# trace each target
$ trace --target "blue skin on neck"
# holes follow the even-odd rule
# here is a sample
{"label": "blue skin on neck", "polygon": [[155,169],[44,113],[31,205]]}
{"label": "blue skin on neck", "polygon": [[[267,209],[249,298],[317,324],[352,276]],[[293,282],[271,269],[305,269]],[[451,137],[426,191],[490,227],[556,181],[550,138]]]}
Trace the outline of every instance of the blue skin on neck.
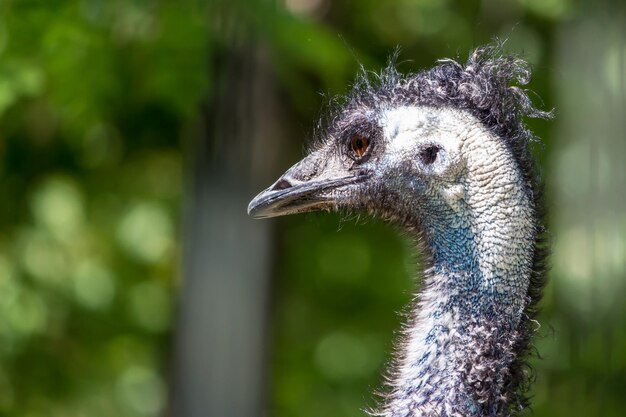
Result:
{"label": "blue skin on neck", "polygon": [[494,283],[500,279],[508,279],[508,276],[493,276],[488,280],[485,276],[485,271],[481,269],[480,254],[475,233],[469,225],[472,220],[468,217],[463,226],[459,226],[459,217],[469,215],[456,213],[443,201],[430,199],[420,203],[418,211],[422,213],[422,230],[424,234],[426,248],[432,264],[432,273],[435,277],[436,283],[442,290],[442,294],[448,302],[442,305],[442,310],[437,313],[442,314],[447,309],[455,307],[461,316],[469,316],[473,318],[497,314],[500,321],[504,324],[508,322],[512,325],[517,322],[518,318],[505,313],[505,306],[517,295],[505,292],[501,293],[495,292]]}
{"label": "blue skin on neck", "polygon": [[[478,403],[468,385],[458,385],[459,381],[446,376],[448,372],[454,372],[457,367],[472,366],[471,353],[483,349],[486,342],[484,333],[476,334],[476,326],[497,321],[504,333],[514,330],[512,316],[508,321],[503,308],[513,294],[497,294],[488,284],[480,267],[475,235],[469,226],[453,227],[456,213],[442,203],[427,207],[423,200],[419,205],[421,210],[429,210],[426,222],[421,223],[424,241],[433,268],[427,272],[422,296],[429,299],[430,307],[427,314],[420,317],[419,321],[424,331],[421,336],[409,341],[409,349],[412,345],[422,355],[412,357],[408,364],[413,370],[413,378],[405,380],[399,393],[414,405],[421,407],[446,401],[447,392],[456,392],[456,412],[461,411],[465,415],[485,414],[484,405]],[[443,362],[452,368],[441,369],[441,357],[451,356]],[[462,362],[466,356],[468,362]],[[432,386],[437,383],[437,389]]]}

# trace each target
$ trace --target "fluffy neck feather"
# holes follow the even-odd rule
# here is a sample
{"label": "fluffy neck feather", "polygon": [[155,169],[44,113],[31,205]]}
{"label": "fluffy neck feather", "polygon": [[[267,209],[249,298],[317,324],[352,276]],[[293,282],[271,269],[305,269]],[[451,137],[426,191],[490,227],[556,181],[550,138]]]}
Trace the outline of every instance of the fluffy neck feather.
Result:
{"label": "fluffy neck feather", "polygon": [[425,271],[423,291],[418,297],[412,321],[407,327],[403,351],[392,382],[392,389],[384,416],[495,416],[515,414],[521,406],[516,404],[517,381],[510,369],[518,354],[521,323],[529,318],[524,315],[532,264],[535,236],[534,210],[523,180],[511,155],[501,142],[486,131],[469,133],[463,144],[468,159],[466,179],[459,190],[444,190],[445,196],[442,206],[421,208],[432,212],[421,216],[420,227],[432,267]]}

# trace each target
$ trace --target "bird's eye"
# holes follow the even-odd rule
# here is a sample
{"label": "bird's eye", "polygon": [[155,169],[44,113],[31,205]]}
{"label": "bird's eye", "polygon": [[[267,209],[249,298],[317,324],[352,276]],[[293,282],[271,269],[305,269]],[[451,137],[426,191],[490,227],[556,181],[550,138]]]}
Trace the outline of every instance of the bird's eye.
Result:
{"label": "bird's eye", "polygon": [[425,165],[429,165],[433,163],[434,163],[437,158],[438,153],[440,149],[438,146],[434,145],[430,145],[422,150],[419,155],[419,156],[421,160]]}
{"label": "bird's eye", "polygon": [[351,146],[353,151],[357,157],[361,158],[365,153],[368,147],[370,142],[368,138],[360,134],[354,134],[351,139]]}

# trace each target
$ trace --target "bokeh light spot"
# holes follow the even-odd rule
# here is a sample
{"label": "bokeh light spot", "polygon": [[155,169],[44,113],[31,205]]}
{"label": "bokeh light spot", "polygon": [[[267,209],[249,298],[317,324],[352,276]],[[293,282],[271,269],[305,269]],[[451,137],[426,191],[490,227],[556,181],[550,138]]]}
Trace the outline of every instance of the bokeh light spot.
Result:
{"label": "bokeh light spot", "polygon": [[148,263],[156,263],[162,260],[167,254],[172,245],[173,226],[167,213],[161,205],[153,202],[143,202],[131,207],[125,214],[120,222],[117,235],[121,244],[128,253],[138,259]]}
{"label": "bokeh light spot", "polygon": [[83,197],[77,186],[70,179],[62,177],[52,177],[45,180],[43,184],[35,191],[31,203],[32,210],[36,221],[48,229],[52,235],[61,240],[68,241],[74,237],[82,224],[84,220],[84,206]]}
{"label": "bokeh light spot", "polygon": [[115,280],[110,270],[105,266],[96,261],[87,259],[78,266],[73,276],[75,297],[79,303],[88,308],[95,309],[102,309],[109,306],[115,294]]}
{"label": "bokeh light spot", "polygon": [[132,412],[137,415],[157,415],[162,409],[164,405],[164,399],[165,389],[163,381],[157,373],[153,370],[148,368],[136,366],[131,366],[125,370],[119,378],[117,384],[117,389],[118,395],[124,405]]}
{"label": "bokeh light spot", "polygon": [[40,333],[45,329],[47,320],[48,312],[47,307],[39,294],[23,288],[11,301],[6,307],[4,312],[6,320],[14,332],[25,336],[31,334]]}
{"label": "bokeh light spot", "polygon": [[21,262],[25,270],[34,277],[47,285],[59,288],[65,287],[67,283],[66,278],[69,272],[69,267],[66,255],[62,247],[47,233],[39,229],[24,231],[20,237],[21,245]]}

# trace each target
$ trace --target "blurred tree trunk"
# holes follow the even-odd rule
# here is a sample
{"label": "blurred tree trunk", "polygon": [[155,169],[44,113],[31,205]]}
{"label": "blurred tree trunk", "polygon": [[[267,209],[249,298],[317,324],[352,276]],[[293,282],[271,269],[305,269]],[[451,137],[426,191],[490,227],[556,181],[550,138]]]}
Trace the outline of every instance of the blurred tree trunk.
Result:
{"label": "blurred tree trunk", "polygon": [[600,2],[604,7],[590,4],[584,5],[586,19],[563,24],[556,33],[556,64],[558,100],[557,152],[553,165],[557,170],[554,175],[556,207],[567,207],[555,216],[556,230],[560,230],[560,239],[555,248],[554,263],[563,278],[557,293],[569,303],[570,307],[589,323],[614,324],[612,318],[616,311],[623,311],[624,271],[626,256],[622,249],[626,244],[624,236],[626,200],[624,190],[626,178],[626,166],[623,161],[626,154],[626,119],[623,114],[626,102],[626,5],[622,3]]}
{"label": "blurred tree trunk", "polygon": [[171,413],[179,417],[253,417],[263,414],[265,390],[265,352],[272,243],[271,222],[255,221],[247,216],[247,205],[251,198],[264,187],[268,186],[277,172],[276,164],[282,127],[274,122],[279,119],[274,84],[263,49],[253,42],[244,41],[230,45],[216,53],[213,97],[205,110],[203,127],[192,145],[188,160],[193,166],[187,194],[184,226],[183,283],[179,307],[174,374],[175,383]]}

